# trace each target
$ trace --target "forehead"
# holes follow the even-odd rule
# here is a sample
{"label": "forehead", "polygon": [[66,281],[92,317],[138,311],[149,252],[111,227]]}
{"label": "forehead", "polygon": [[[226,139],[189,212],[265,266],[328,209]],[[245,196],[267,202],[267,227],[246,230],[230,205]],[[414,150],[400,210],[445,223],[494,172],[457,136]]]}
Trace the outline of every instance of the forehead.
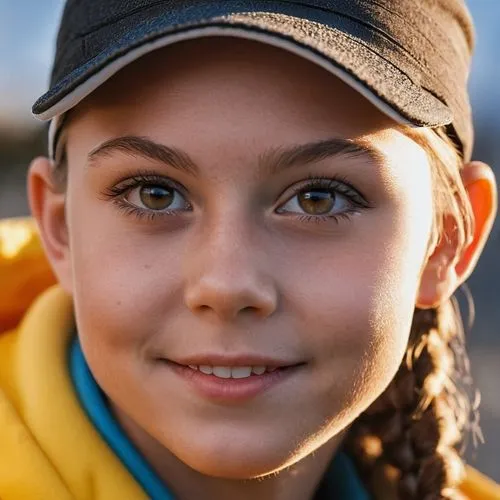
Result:
{"label": "forehead", "polygon": [[377,109],[360,94],[319,66],[285,50],[259,42],[227,37],[208,37],[175,44],[142,57],[122,70],[81,103],[72,113],[73,119],[91,116],[93,123],[104,121],[109,126],[126,122],[152,126],[155,119],[167,124],[169,119],[179,120],[183,115],[192,120],[198,119],[217,121],[231,118],[238,122],[255,120],[260,116],[261,122],[273,123],[277,120],[285,120],[284,125],[295,120],[311,122],[327,121],[332,125],[337,124],[339,133],[346,135],[359,135],[372,129],[387,128],[395,125],[393,121]]}

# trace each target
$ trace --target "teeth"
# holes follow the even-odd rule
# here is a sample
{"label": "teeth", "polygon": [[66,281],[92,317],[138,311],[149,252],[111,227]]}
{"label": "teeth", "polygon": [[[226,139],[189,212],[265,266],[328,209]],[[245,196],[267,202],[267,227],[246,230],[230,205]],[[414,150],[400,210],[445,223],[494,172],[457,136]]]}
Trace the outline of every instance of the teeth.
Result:
{"label": "teeth", "polygon": [[257,375],[261,375],[266,372],[266,367],[264,366],[255,366],[253,367],[252,368],[252,373],[256,374]]}
{"label": "teeth", "polygon": [[252,372],[252,367],[235,367],[231,368],[231,374],[232,378],[237,379],[245,378],[250,377],[250,376]]}
{"label": "teeth", "polygon": [[272,372],[276,370],[276,367],[257,366],[250,367],[252,366],[225,367],[221,366],[198,365],[187,365],[192,369],[196,371],[198,370],[204,374],[209,375],[213,375],[220,378],[226,379],[230,378],[237,379],[249,378],[252,374],[257,375],[262,375],[267,372]]}
{"label": "teeth", "polygon": [[213,369],[213,375],[217,376],[217,377],[226,379],[231,378],[231,368],[229,367],[224,367],[214,366]]}

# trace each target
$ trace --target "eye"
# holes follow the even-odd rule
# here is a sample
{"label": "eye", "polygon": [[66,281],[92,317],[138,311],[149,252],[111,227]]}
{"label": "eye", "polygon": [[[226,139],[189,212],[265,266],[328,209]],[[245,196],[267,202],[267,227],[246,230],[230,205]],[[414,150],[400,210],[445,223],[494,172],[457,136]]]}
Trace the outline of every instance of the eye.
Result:
{"label": "eye", "polygon": [[142,209],[160,212],[165,211],[173,211],[186,209],[189,205],[182,194],[175,188],[160,185],[150,184],[140,185],[130,190],[124,197],[127,202],[136,207]]}
{"label": "eye", "polygon": [[278,213],[296,213],[313,217],[324,218],[334,218],[340,215],[346,215],[354,212],[368,205],[364,198],[350,185],[342,181],[335,179],[312,179],[307,185],[299,187],[295,189],[296,193],[292,198],[278,209]]}
{"label": "eye", "polygon": [[351,207],[347,199],[335,193],[324,190],[309,190],[311,191],[302,192],[296,195],[286,204],[282,207],[282,211],[293,212],[303,211],[309,215],[329,215],[329,214],[341,212]]}

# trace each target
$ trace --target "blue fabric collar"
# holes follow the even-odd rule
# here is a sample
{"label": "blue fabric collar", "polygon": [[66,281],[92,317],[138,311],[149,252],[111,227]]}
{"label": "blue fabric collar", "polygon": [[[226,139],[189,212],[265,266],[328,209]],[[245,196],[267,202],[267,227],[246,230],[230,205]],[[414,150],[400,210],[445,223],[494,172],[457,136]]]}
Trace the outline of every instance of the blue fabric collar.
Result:
{"label": "blue fabric collar", "polygon": [[126,435],[111,412],[104,395],[90,372],[79,343],[76,338],[71,346],[70,361],[70,371],[76,391],[82,405],[88,416],[105,441],[119,458],[131,474],[142,487],[148,496],[153,500],[174,500],[174,496],[169,491],[162,481]]}
{"label": "blue fabric collar", "polygon": [[[77,394],[84,409],[92,422],[103,438],[147,494],[152,500],[175,500],[172,494],[124,432],[112,414],[103,393],[90,372],[82,351],[77,336],[71,345],[70,360],[70,372]],[[316,495],[316,500],[369,500],[369,496],[360,481],[353,465],[349,458],[344,453],[339,453],[333,461]]]}

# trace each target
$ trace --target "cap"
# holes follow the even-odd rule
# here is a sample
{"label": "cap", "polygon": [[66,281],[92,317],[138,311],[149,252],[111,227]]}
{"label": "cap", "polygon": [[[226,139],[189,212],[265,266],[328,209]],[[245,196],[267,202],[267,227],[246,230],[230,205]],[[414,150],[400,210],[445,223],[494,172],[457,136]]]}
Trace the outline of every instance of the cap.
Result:
{"label": "cap", "polygon": [[472,120],[467,85],[474,40],[472,21],[463,0],[342,0],[279,1],[120,0],[67,0],[60,26],[50,88],[33,106],[34,115],[43,120],[52,120],[49,146],[53,155],[58,133],[64,114],[125,66],[145,54],[178,41],[210,36],[229,36],[251,39],[283,48],[318,64],[352,86],[385,113],[400,123],[416,126],[432,127],[445,126],[466,160],[470,158],[473,140]]}

